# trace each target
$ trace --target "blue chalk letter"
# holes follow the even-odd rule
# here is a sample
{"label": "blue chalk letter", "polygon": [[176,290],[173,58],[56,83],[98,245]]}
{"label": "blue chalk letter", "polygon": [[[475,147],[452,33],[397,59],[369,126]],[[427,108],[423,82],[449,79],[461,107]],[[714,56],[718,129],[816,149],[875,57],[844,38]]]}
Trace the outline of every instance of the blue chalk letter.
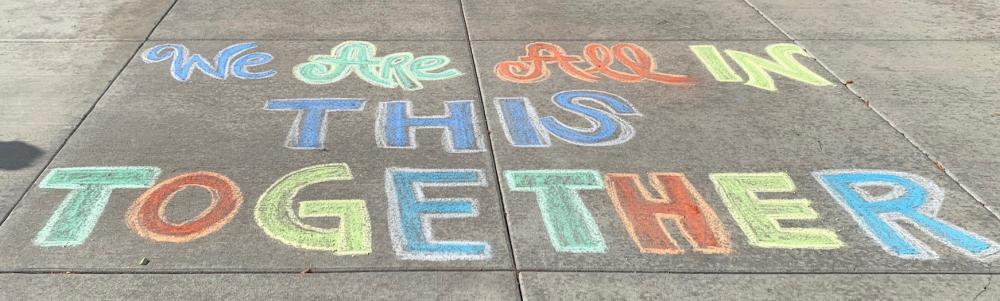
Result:
{"label": "blue chalk letter", "polygon": [[[578,128],[569,126],[559,121],[555,117],[551,116],[541,118],[540,122],[550,133],[563,140],[573,144],[591,146],[604,146],[621,144],[631,139],[634,135],[634,131],[630,124],[618,116],[636,116],[640,115],[628,101],[616,95],[605,92],[584,90],[571,90],[557,93],[552,97],[552,101],[558,106],[584,118],[593,126],[589,128]],[[583,100],[594,101],[603,106],[605,110],[579,103]]]}
{"label": "blue chalk letter", "polygon": [[395,252],[401,259],[438,261],[453,260],[483,260],[491,257],[491,249],[489,243],[477,241],[435,241],[429,222],[433,219],[445,219],[475,217],[478,213],[474,200],[465,198],[429,199],[423,197],[422,187],[486,186],[481,170],[442,170],[387,168],[385,178],[386,191],[388,198],[388,213],[391,235]]}
{"label": "blue chalk letter", "polygon": [[323,149],[327,124],[327,112],[336,111],[359,111],[363,109],[365,101],[357,99],[334,99],[288,99],[268,100],[265,105],[265,110],[282,111],[295,110],[300,111],[292,125],[286,140],[286,147],[296,149]]}
{"label": "blue chalk letter", "polygon": [[376,126],[376,140],[381,148],[417,148],[414,134],[417,128],[441,128],[445,130],[441,140],[449,152],[478,152],[484,149],[483,143],[475,123],[472,101],[446,101],[446,115],[416,117],[412,115],[412,103],[408,101],[394,101],[381,103],[379,115]]}
{"label": "blue chalk letter", "polygon": [[548,135],[540,131],[540,125],[538,116],[530,102],[527,98],[496,98],[495,101],[499,116],[507,139],[514,147],[546,147],[550,145],[550,141]]}
{"label": "blue chalk letter", "polygon": [[[944,196],[943,190],[928,179],[912,174],[899,172],[876,170],[826,170],[812,173],[829,192],[852,216],[870,236],[874,239],[889,253],[902,258],[927,260],[938,258],[938,254],[899,225],[906,222],[918,228],[956,250],[973,258],[986,261],[1000,252],[1000,246],[996,243],[936,217]],[[867,187],[884,187],[892,190],[878,197],[863,189]]]}

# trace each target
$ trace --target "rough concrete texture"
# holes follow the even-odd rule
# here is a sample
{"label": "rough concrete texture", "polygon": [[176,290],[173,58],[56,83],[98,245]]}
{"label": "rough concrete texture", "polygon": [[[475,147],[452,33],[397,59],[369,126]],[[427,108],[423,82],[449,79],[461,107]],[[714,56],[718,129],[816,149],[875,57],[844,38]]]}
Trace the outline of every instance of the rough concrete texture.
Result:
{"label": "rough concrete texture", "polygon": [[520,278],[524,300],[726,300],[738,295],[740,299],[755,300],[981,300],[994,300],[1000,297],[1000,285],[989,280],[990,276],[984,275],[907,275],[809,274],[784,275],[764,274],[734,274],[716,275],[694,274],[602,273],[577,273],[523,272]]}
{"label": "rough concrete texture", "polygon": [[[997,142],[998,18],[996,1],[776,1],[754,0],[666,1],[192,1],[14,1],[0,2],[0,299],[284,299],[489,300],[800,299],[1000,300],[995,278],[1000,236]],[[55,180],[81,181],[85,178],[59,176],[67,167],[150,166],[160,174],[107,192],[82,193]],[[812,173],[825,170],[854,170],[851,180],[865,177],[856,170],[889,170],[920,178],[866,177],[877,185],[851,184],[842,191],[860,196],[852,200],[831,192]],[[444,115],[448,105],[470,119],[417,130],[386,134],[407,100],[414,116]],[[280,100],[333,99],[362,101],[352,110],[313,115],[267,108]],[[791,181],[748,199],[718,174],[768,173]],[[301,190],[273,184],[303,167],[344,163],[351,171],[323,175],[337,180],[301,184]],[[681,227],[660,207],[627,205],[629,193],[637,198],[670,198],[675,210],[708,220]],[[228,182],[199,180],[173,193],[162,188],[199,170],[225,176],[237,190],[208,189]],[[902,197],[914,202],[863,219],[850,208]],[[350,67],[344,74],[298,73],[307,61]],[[533,170],[584,171],[581,176],[530,181],[523,177]],[[553,191],[543,199],[530,185],[587,185],[580,192]],[[404,173],[420,171],[447,185],[406,185]],[[656,190],[649,173],[661,173],[666,193]],[[635,174],[643,189],[628,189],[625,174]],[[740,197],[767,207],[754,212]],[[878,227],[878,219],[911,219]],[[205,59],[188,74],[189,58]],[[320,129],[314,137],[298,127]],[[301,121],[323,115],[326,122]],[[448,148],[468,141],[468,149]],[[759,230],[776,226],[788,232]]]}
{"label": "rough concrete texture", "polygon": [[1000,45],[994,42],[875,42],[846,42],[806,41],[807,46],[834,69],[842,79],[853,81],[850,86],[910,139],[935,158],[963,184],[996,212],[1000,209],[1000,175],[1000,159],[996,155],[1000,147],[1000,112],[1000,88],[995,83],[1000,81]]}
{"label": "rough concrete texture", "polygon": [[[0,151],[3,155],[0,165],[0,216],[5,216],[28,188],[57,150],[100,96],[132,53],[139,45],[133,42],[67,43],[12,43],[0,43],[0,65],[4,66],[0,71],[0,89],[3,93],[2,109],[0,113]],[[80,55],[87,57],[80,61]]]}
{"label": "rough concrete texture", "polygon": [[40,39],[51,40],[72,39],[95,40],[143,40],[154,27],[159,19],[172,3],[172,0],[96,0],[74,1],[39,0],[6,0],[0,3],[0,20],[4,20],[0,30],[0,39]]}
{"label": "rough concrete texture", "polygon": [[812,0],[746,0],[753,4],[780,27],[797,39],[848,40],[993,40],[1000,38],[1000,3],[990,0],[945,1],[927,0],[897,0],[875,1],[856,0],[834,1]]}
{"label": "rough concrete texture", "polygon": [[13,300],[232,300],[401,300],[512,300],[517,298],[516,287],[510,272],[372,272],[366,273],[302,274],[120,274],[116,275],[76,274],[0,274],[0,291]]}

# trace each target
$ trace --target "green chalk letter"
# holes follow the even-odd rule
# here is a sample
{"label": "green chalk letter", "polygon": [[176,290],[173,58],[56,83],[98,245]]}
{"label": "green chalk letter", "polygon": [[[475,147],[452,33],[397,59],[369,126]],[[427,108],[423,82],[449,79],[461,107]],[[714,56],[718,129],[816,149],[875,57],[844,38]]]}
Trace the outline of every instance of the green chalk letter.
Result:
{"label": "green chalk letter", "polygon": [[54,169],[38,184],[41,188],[64,189],[71,189],[45,225],[37,234],[34,240],[35,245],[44,247],[53,246],[74,246],[82,244],[90,235],[110,199],[112,190],[119,188],[143,188],[150,187],[155,181],[161,171],[155,167],[129,166],[122,167],[93,167],[59,168]]}
{"label": "green chalk letter", "polygon": [[[286,244],[305,249],[332,251],[336,255],[363,255],[371,253],[371,225],[365,201],[360,199],[344,200],[312,200],[299,202],[297,215],[294,209],[294,198],[301,189],[313,184],[330,181],[344,181],[353,179],[347,164],[338,163],[312,166],[290,173],[276,182],[262,194],[255,208],[255,220],[267,235]],[[299,219],[307,217],[332,217],[339,217],[340,223],[337,228],[326,229],[306,225]]]}
{"label": "green chalk letter", "polygon": [[743,80],[731,67],[725,60],[715,46],[711,45],[690,45],[689,47],[696,56],[705,66],[717,81],[724,82],[739,82]]}
{"label": "green chalk letter", "polygon": [[576,190],[588,189],[593,190],[604,188],[599,172],[595,170],[517,170],[505,172],[505,177],[508,185],[512,191],[523,191],[536,193],[542,217],[553,247],[560,252],[585,253],[605,253],[607,248],[598,226]]}
{"label": "green chalk letter", "polygon": [[771,91],[777,90],[773,80],[768,73],[770,71],[798,81],[816,86],[829,86],[833,84],[810,70],[798,62],[792,55],[797,54],[807,57],[813,57],[797,45],[786,43],[768,45],[766,49],[773,61],[747,53],[728,49],[724,51],[748,74],[749,80],[744,84]]}
{"label": "green chalk letter", "polygon": [[710,177],[722,199],[733,217],[745,233],[751,245],[766,248],[836,249],[844,245],[832,230],[817,228],[782,228],[778,220],[812,220],[818,218],[818,214],[809,207],[810,201],[806,199],[777,199],[761,200],[755,194],[759,192],[793,192],[796,188],[790,177],[785,173],[725,173],[723,174],[711,174]]}

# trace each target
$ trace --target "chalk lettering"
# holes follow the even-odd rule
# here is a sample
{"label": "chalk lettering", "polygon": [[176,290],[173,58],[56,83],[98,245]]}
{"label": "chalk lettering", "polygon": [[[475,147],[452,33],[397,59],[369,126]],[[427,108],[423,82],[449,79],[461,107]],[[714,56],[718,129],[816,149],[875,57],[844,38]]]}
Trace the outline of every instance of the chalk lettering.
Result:
{"label": "chalk lettering", "polygon": [[399,87],[405,90],[419,90],[423,88],[421,81],[450,79],[463,74],[454,68],[436,71],[450,63],[450,59],[442,55],[434,55],[415,57],[411,52],[403,52],[390,54],[383,57],[375,57],[378,48],[372,43],[360,41],[346,41],[333,48],[330,55],[314,55],[310,57],[308,62],[297,65],[294,69],[294,74],[297,79],[309,84],[330,84],[341,80],[353,73],[363,80],[373,85],[385,88],[394,88]]}
{"label": "chalk lettering", "polygon": [[[937,253],[901,226],[904,222],[916,227],[950,247],[970,257],[984,261],[994,260],[1000,252],[1000,247],[997,243],[943,220],[936,215],[943,202],[944,191],[930,180],[914,174],[879,170],[826,170],[812,173],[829,192],[851,215],[868,235],[876,241],[888,253],[902,258],[927,260],[939,258]],[[890,192],[877,196],[869,194],[864,188],[877,187],[889,188]]]}
{"label": "chalk lettering", "polygon": [[387,168],[385,176],[385,186],[389,206],[388,213],[391,235],[395,252],[401,259],[435,261],[460,260],[483,260],[491,258],[491,247],[487,242],[477,241],[436,241],[430,222],[435,219],[450,219],[476,217],[479,213],[474,199],[464,198],[424,198],[423,188],[428,187],[487,186],[482,171],[470,169],[456,170],[412,169],[404,168]]}
{"label": "chalk lettering", "polygon": [[784,173],[720,173],[709,175],[724,203],[728,207],[733,218],[745,233],[751,245],[764,248],[807,249],[836,249],[844,245],[833,230],[819,228],[790,228],[781,226],[778,220],[812,220],[818,218],[818,214],[811,208],[809,199],[778,199],[762,200],[755,194],[761,192],[794,192],[796,188],[790,177]]}
{"label": "chalk lettering", "polygon": [[535,193],[544,224],[553,247],[560,252],[583,253],[604,253],[607,249],[604,239],[596,222],[577,191],[582,190],[596,190],[604,188],[599,172],[595,170],[514,170],[503,172],[510,190]]}
{"label": "chalk lettering", "polygon": [[[295,197],[301,189],[313,184],[331,181],[348,181],[354,179],[347,164],[334,163],[307,167],[288,174],[273,184],[261,195],[255,208],[254,215],[256,222],[268,236],[284,243],[298,248],[329,251],[336,255],[363,255],[371,253],[371,223],[365,201],[360,199],[332,200],[317,200],[299,201],[297,215],[294,207]],[[337,217],[340,221],[339,226],[332,229],[324,229],[305,224],[299,219],[309,217]]]}
{"label": "chalk lettering", "polygon": [[[746,72],[749,80],[744,84],[769,91],[776,91],[777,89],[773,79],[768,72],[772,72],[794,80],[815,86],[832,86],[831,82],[813,72],[796,60],[793,55],[797,54],[809,58],[813,57],[798,45],[786,43],[767,45],[766,50],[772,60],[763,58],[744,52],[733,50],[725,50],[726,54]],[[722,82],[739,82],[743,80],[725,61],[713,45],[691,45],[690,48],[696,56],[706,67],[716,80]]]}
{"label": "chalk lettering", "polygon": [[[495,102],[505,135],[509,142],[516,147],[546,147],[551,144],[549,134],[571,144],[587,146],[606,146],[622,144],[633,138],[635,131],[629,122],[620,116],[642,116],[631,103],[619,96],[607,92],[584,90],[570,90],[557,93],[550,100],[557,106],[584,118],[592,126],[580,128],[567,125],[553,116],[539,117],[534,108],[527,98],[496,98]],[[588,102],[595,103],[600,106],[587,105]]]}
{"label": "chalk lettering", "polygon": [[[657,66],[655,59],[651,56],[647,50],[636,44],[630,43],[616,43],[609,48],[602,44],[592,43],[584,46],[584,57],[569,55],[560,46],[545,42],[536,42],[526,45],[525,50],[526,54],[513,61],[503,61],[497,64],[494,69],[497,76],[503,80],[518,83],[534,83],[543,81],[551,75],[548,64],[555,64],[565,73],[576,79],[589,82],[595,82],[599,79],[598,74],[623,83],[637,83],[646,80],[671,85],[690,85],[694,82],[685,75],[681,75],[662,73],[655,70]],[[611,67],[616,61],[629,70],[629,72],[618,71]],[[576,65],[584,61],[590,65],[584,69]]]}
{"label": "chalk lettering", "polygon": [[396,101],[380,103],[379,112],[376,122],[376,141],[381,148],[390,148],[413,149],[418,147],[415,138],[416,130],[438,128],[443,130],[441,142],[448,152],[455,153],[482,152],[485,148],[482,136],[475,121],[473,101],[462,100],[445,102],[445,114],[430,116],[413,116],[411,101]]}
{"label": "chalk lettering", "polygon": [[282,99],[270,100],[265,103],[265,110],[280,111],[299,111],[293,122],[285,143],[286,147],[294,149],[325,149],[325,143],[327,127],[327,113],[341,111],[362,111],[366,102],[360,99],[324,98],[322,99]]}
{"label": "chalk lettering", "polygon": [[248,68],[266,64],[274,58],[268,53],[262,52],[253,52],[241,55],[239,54],[258,47],[255,42],[246,42],[232,45],[220,51],[214,58],[214,64],[207,61],[199,54],[189,55],[188,49],[183,44],[165,44],[154,46],[143,53],[142,58],[145,63],[155,63],[171,59],[171,76],[178,81],[189,81],[193,70],[198,69],[204,74],[217,79],[223,80],[228,78],[231,69],[233,76],[242,79],[261,79],[274,76],[278,71],[272,70],[257,72],[250,72]]}
{"label": "chalk lettering", "polygon": [[662,198],[656,199],[643,187],[638,174],[612,174],[604,176],[608,194],[634,242],[642,253],[669,254],[681,254],[685,251],[678,246],[677,242],[666,229],[664,222],[670,220],[696,252],[711,254],[730,253],[729,238],[715,212],[702,198],[683,174],[677,173],[650,173],[649,178],[652,185]]}
{"label": "chalk lettering", "polygon": [[[243,202],[243,196],[237,185],[223,175],[210,172],[193,172],[180,175],[162,182],[144,192],[129,208],[126,219],[128,226],[142,236],[156,241],[182,243],[191,241],[215,232],[231,221],[238,211]],[[211,194],[210,205],[197,216],[187,221],[176,223],[167,221],[164,215],[168,204],[171,199],[177,192],[192,186],[207,189]]]}
{"label": "chalk lettering", "polygon": [[103,212],[109,200],[114,189],[131,188],[145,188],[151,186],[159,175],[160,170],[155,167],[137,166],[124,166],[120,167],[90,167],[58,168],[51,170],[38,186],[42,188],[59,189],[72,189],[56,209],[46,224],[37,234],[34,240],[35,245],[44,247],[53,246],[74,246],[82,244],[89,236]]}

